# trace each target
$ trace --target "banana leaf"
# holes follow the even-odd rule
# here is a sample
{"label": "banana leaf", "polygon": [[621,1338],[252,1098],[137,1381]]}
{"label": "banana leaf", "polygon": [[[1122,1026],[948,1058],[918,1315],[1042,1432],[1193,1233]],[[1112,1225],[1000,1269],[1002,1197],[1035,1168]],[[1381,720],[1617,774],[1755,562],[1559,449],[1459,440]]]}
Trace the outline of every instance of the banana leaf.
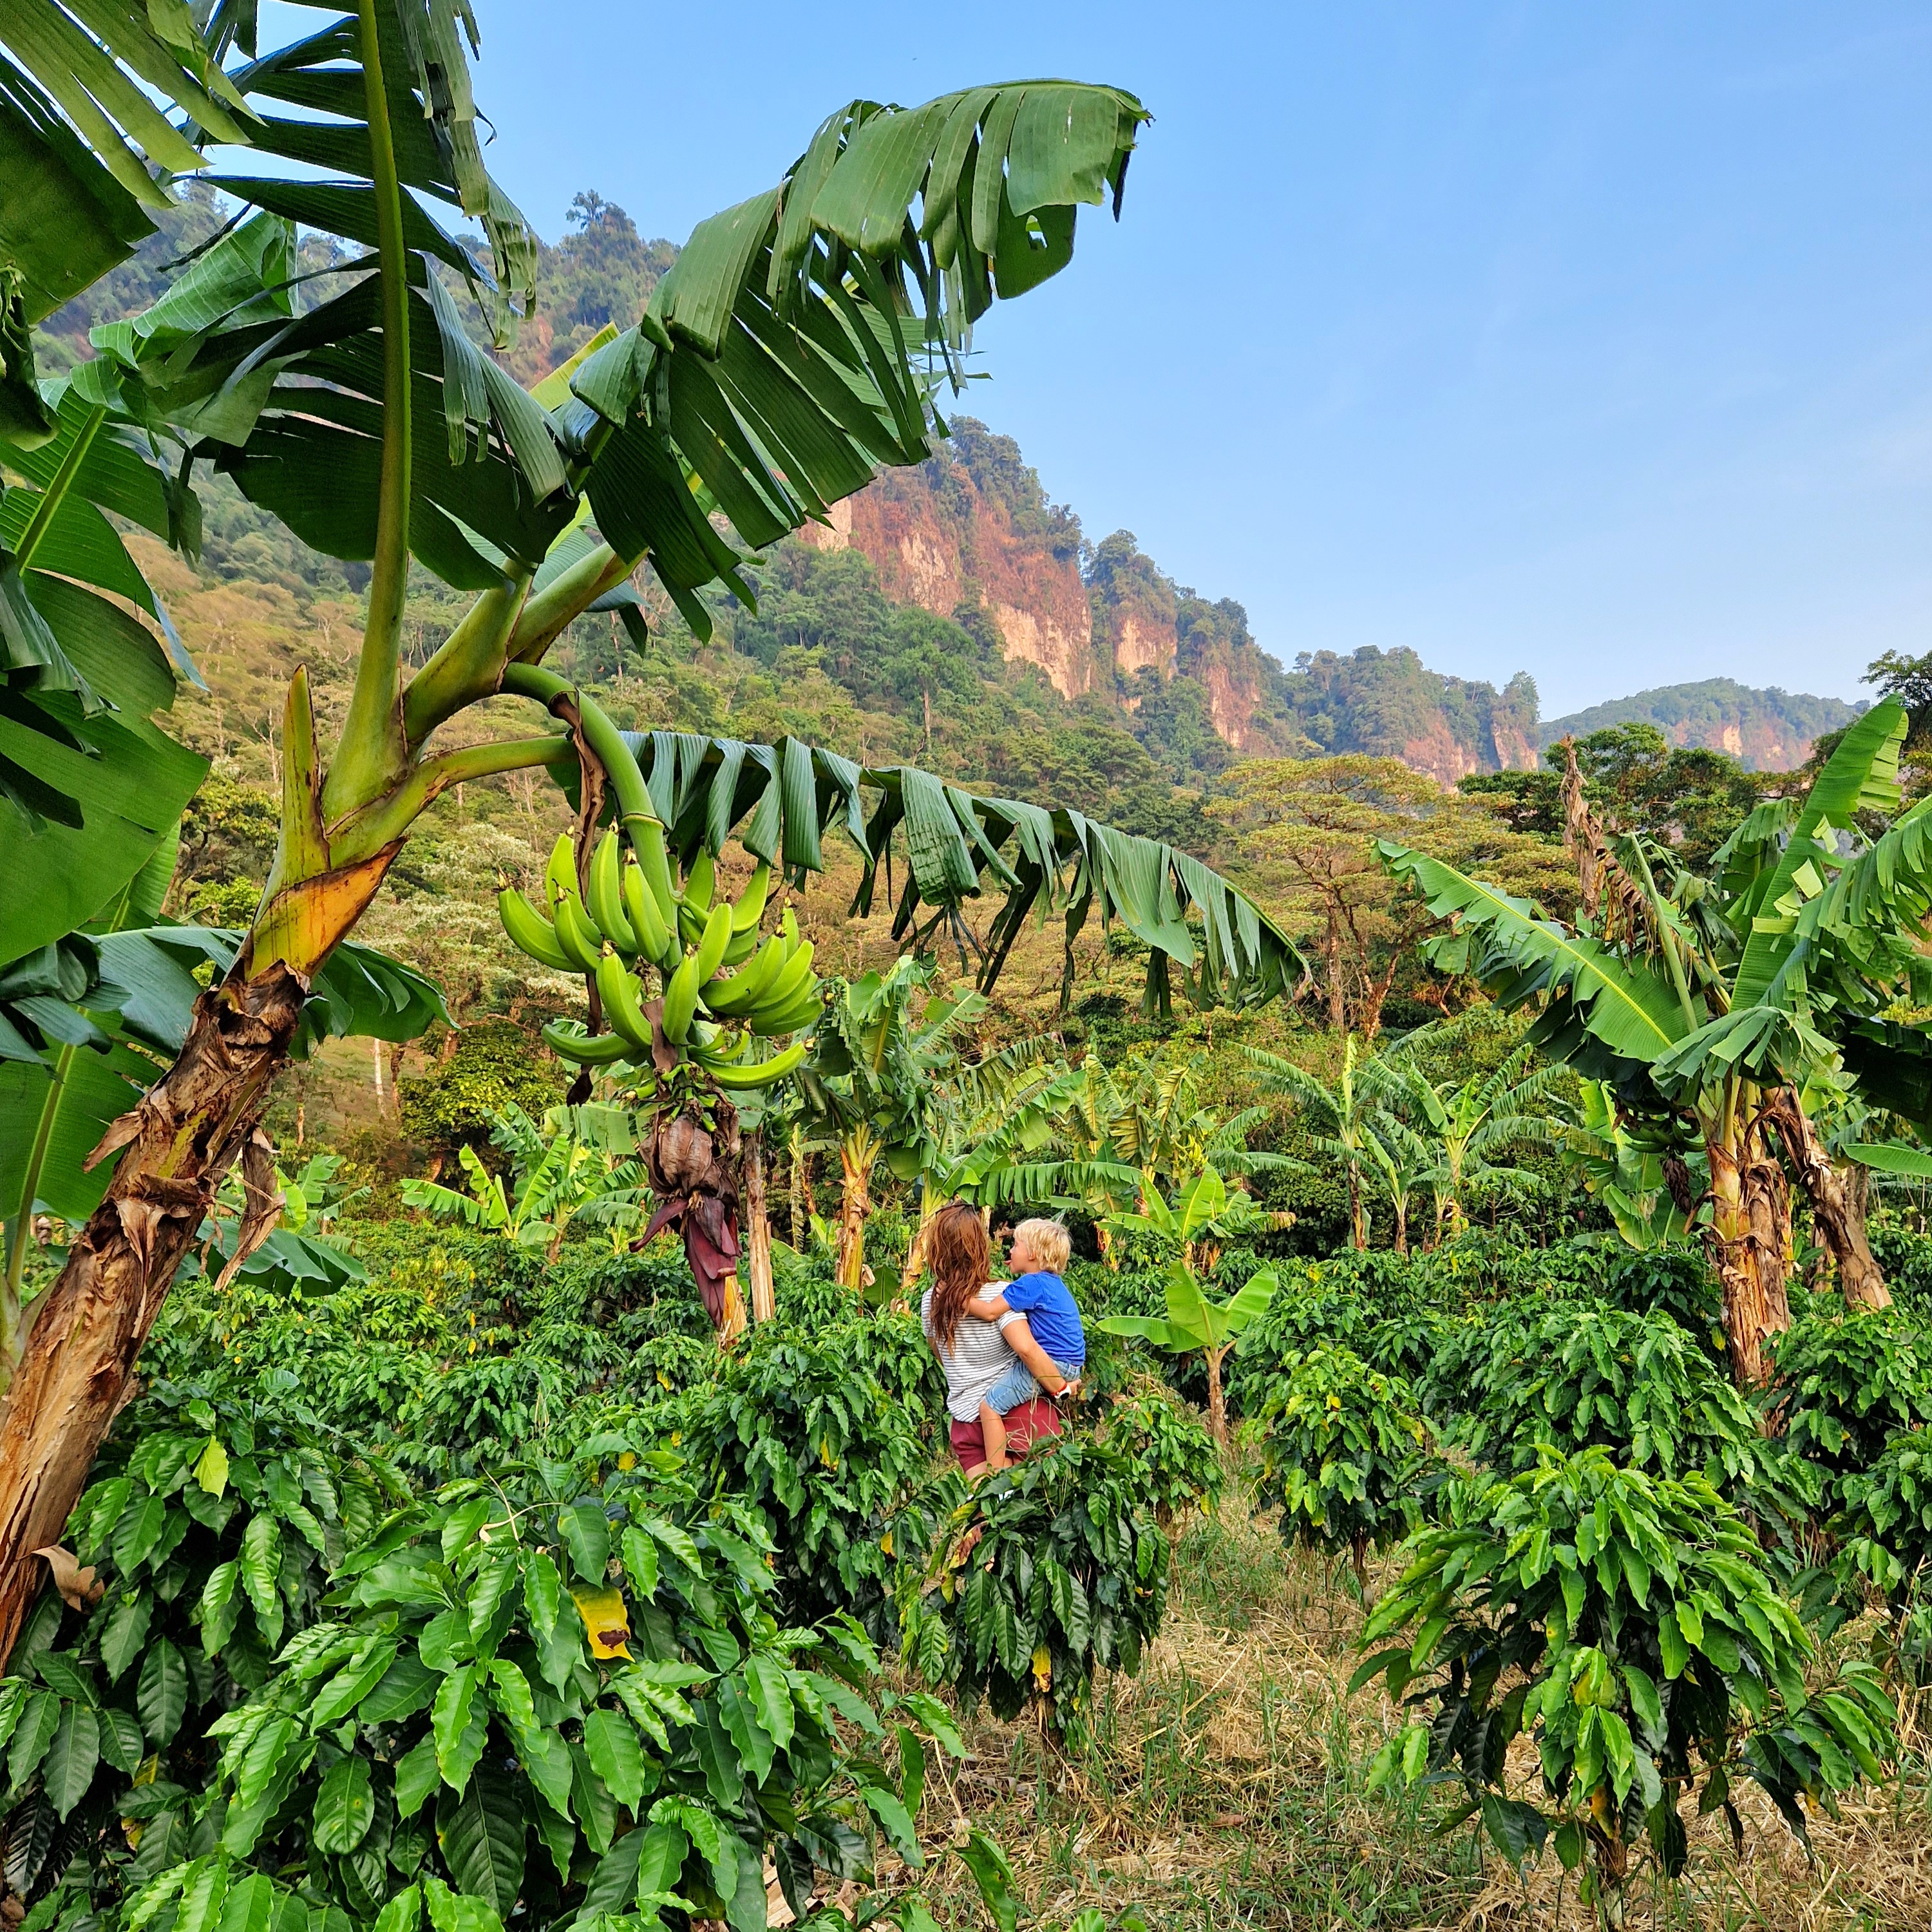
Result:
{"label": "banana leaf", "polygon": [[1572,934],[1535,906],[1394,841],[1381,840],[1376,848],[1383,862],[1396,878],[1412,881],[1437,917],[1454,922],[1450,933],[1430,944],[1431,961],[1446,970],[1470,972],[1507,1006],[1541,995],[1563,1006],[1583,1030],[1622,1062],[1648,1067],[1669,1052],[1690,1029],[1672,989],[1646,963],[1623,958],[1588,935]]}
{"label": "banana leaf", "polygon": [[[836,831],[849,844],[861,866],[851,914],[868,916],[897,850],[905,877],[891,928],[895,939],[932,933],[915,925],[920,908],[931,907],[950,936],[978,953],[980,990],[990,992],[1028,916],[1064,915],[1067,955],[1089,916],[1120,921],[1153,949],[1156,959],[1190,969],[1197,1000],[1259,1003],[1279,995],[1304,968],[1298,949],[1245,895],[1191,856],[1090,820],[1077,812],[976,795],[913,766],[866,767],[792,737],[770,746],[700,734],[622,733],[681,863],[703,848],[718,854],[734,830],[753,855],[783,868],[798,886],[824,866],[824,840]],[[993,890],[1000,895],[982,939],[959,917],[964,907]],[[567,764],[553,772],[574,806],[578,770]]]}

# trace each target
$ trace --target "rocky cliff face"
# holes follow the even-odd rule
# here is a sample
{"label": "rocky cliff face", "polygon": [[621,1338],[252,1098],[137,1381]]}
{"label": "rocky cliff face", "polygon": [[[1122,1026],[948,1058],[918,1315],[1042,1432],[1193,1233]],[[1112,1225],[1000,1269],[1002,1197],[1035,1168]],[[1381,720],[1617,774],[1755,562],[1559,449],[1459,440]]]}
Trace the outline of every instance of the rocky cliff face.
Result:
{"label": "rocky cliff face", "polygon": [[887,596],[950,618],[970,612],[996,632],[1006,661],[1035,665],[1064,698],[1115,704],[1149,749],[1188,769],[1211,772],[1234,756],[1306,756],[1350,749],[1399,758],[1448,786],[1468,773],[1535,766],[1538,731],[1534,685],[1523,676],[1504,691],[1428,672],[1412,651],[1304,656],[1292,674],[1257,645],[1238,602],[1205,598],[1169,578],[1124,530],[1087,549],[1072,512],[1052,504],[1014,442],[962,418],[943,453],[916,470],[890,471],[804,536],[822,550],[856,549],[869,560]]}
{"label": "rocky cliff face", "polygon": [[888,596],[951,617],[963,607],[984,610],[999,631],[1008,660],[1037,666],[1064,698],[1080,698],[1112,678],[1095,652],[1092,609],[1080,574],[1078,523],[1046,507],[1034,480],[1032,493],[1014,486],[1005,469],[1020,468],[1017,446],[962,423],[955,436],[966,445],[966,460],[952,452],[911,471],[888,471],[860,495],[833,507],[830,528],[808,526],[804,538],[823,549],[857,548],[871,561]]}

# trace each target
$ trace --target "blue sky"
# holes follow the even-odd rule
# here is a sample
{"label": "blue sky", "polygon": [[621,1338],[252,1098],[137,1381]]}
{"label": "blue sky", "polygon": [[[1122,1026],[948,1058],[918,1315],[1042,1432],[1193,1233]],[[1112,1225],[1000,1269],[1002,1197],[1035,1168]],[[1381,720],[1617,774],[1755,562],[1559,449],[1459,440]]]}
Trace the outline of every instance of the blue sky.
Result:
{"label": "blue sky", "polygon": [[1074,506],[1093,539],[1124,526],[1180,582],[1245,603],[1259,640],[1274,653],[1410,645],[1434,668],[1497,681],[1531,668],[1547,716],[1650,685],[1713,675],[1856,698],[1865,663],[1882,650],[1932,650],[1932,16],[1920,4],[1212,6],[985,4],[956,13],[865,4],[682,8],[590,0],[476,0],[484,37],[477,95],[499,128],[492,165],[544,233],[555,237],[572,194],[591,187],[626,207],[646,233],[682,239],[698,219],[775,179],[830,106],[858,93],[910,103],[972,82],[1044,73],[1115,82],[1137,92],[1156,115],[1132,166],[1122,224],[1084,214],[1075,262],[1059,280],[985,320],[971,411],[1018,439],[1052,496]]}

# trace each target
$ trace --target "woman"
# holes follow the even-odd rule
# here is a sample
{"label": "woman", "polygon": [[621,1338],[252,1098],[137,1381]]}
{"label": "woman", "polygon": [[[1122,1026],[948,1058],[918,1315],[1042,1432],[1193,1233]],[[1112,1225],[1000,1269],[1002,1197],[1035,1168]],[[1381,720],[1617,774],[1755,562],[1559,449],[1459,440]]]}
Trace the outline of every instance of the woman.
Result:
{"label": "woman", "polygon": [[[930,1227],[928,1252],[933,1282],[921,1300],[922,1327],[946,1376],[952,1448],[968,1478],[976,1479],[986,1471],[986,1451],[980,1418],[980,1402],[1018,1359],[1031,1370],[1045,1388],[1058,1386],[1062,1378],[1030,1332],[1025,1316],[1013,1311],[990,1323],[964,1313],[966,1304],[989,1283],[991,1246],[977,1209],[954,1202],[940,1210]],[[1020,1455],[1034,1438],[1059,1433],[1060,1419],[1054,1402],[1042,1396],[1014,1408],[1005,1417],[1009,1453]]]}

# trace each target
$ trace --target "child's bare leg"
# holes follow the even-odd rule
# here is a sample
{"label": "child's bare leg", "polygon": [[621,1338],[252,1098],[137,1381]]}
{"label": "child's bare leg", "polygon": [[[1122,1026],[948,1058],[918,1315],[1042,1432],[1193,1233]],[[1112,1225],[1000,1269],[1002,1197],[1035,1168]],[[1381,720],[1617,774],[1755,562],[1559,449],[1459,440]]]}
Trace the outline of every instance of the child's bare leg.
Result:
{"label": "child's bare leg", "polygon": [[989,1469],[998,1472],[1010,1466],[1006,1450],[1006,1436],[1003,1415],[982,1401],[979,1413],[986,1452],[986,1462]]}

